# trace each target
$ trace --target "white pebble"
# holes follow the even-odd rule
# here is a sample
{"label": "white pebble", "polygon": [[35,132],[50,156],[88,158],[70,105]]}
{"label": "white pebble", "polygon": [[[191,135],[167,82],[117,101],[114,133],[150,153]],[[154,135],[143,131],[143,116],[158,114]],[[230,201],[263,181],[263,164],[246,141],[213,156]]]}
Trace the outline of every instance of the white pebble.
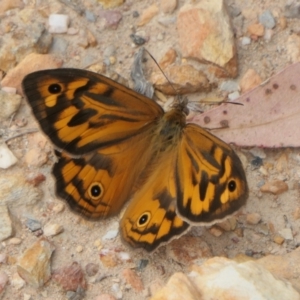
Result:
{"label": "white pebble", "polygon": [[102,240],[111,240],[117,237],[118,233],[118,230],[116,229],[114,230],[109,230],[102,238]]}
{"label": "white pebble", "polygon": [[229,94],[228,95],[228,99],[231,101],[233,101],[237,99],[238,97],[239,99],[240,93],[238,91],[234,91],[236,92],[233,92]]}
{"label": "white pebble", "polygon": [[241,42],[243,46],[251,44],[251,39],[248,37],[243,37],[241,40]]}
{"label": "white pebble", "polygon": [[119,258],[124,261],[128,261],[132,259],[131,258],[129,254],[130,253],[124,252],[119,252],[118,254],[118,258]]}
{"label": "white pebble", "polygon": [[68,29],[69,21],[69,17],[68,15],[58,14],[51,14],[49,17],[48,21],[49,27],[49,32],[52,33],[66,33]]}
{"label": "white pebble", "polygon": [[6,169],[13,165],[17,162],[17,158],[14,155],[6,145],[5,143],[4,143],[0,145],[0,168],[5,169]]}
{"label": "white pebble", "polygon": [[44,235],[47,236],[53,236],[57,235],[63,231],[63,226],[58,224],[46,224],[43,230],[44,231]]}

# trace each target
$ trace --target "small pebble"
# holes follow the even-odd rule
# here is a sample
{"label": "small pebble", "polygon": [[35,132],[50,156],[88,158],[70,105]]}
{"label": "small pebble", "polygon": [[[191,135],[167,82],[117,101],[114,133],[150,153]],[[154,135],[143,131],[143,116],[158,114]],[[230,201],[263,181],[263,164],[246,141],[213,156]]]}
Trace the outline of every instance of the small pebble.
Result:
{"label": "small pebble", "polygon": [[107,240],[111,240],[117,237],[119,231],[117,230],[119,229],[115,229],[113,230],[109,230],[102,238],[103,241]]}
{"label": "small pebble", "polygon": [[126,252],[120,251],[122,252],[118,252],[117,254],[118,258],[122,260],[123,261],[130,261],[131,259],[130,254]]}
{"label": "small pebble", "polygon": [[62,212],[65,208],[65,207],[64,203],[60,202],[57,203],[56,202],[52,208],[52,211],[56,213],[58,213]]}
{"label": "small pebble", "polygon": [[17,245],[21,244],[22,240],[20,238],[14,237],[15,238],[11,238],[9,241],[9,244],[13,245]]}
{"label": "small pebble", "polygon": [[251,39],[248,37],[242,37],[241,42],[241,44],[244,46],[252,44],[251,43]]}
{"label": "small pebble", "polygon": [[44,227],[43,232],[44,230],[44,235],[47,236],[53,236],[57,235],[62,232],[63,232],[64,229],[62,225],[58,224],[54,223],[56,224],[46,224]]}
{"label": "small pebble", "polygon": [[292,230],[289,228],[283,228],[283,229],[278,231],[279,234],[286,240],[291,240],[295,239],[293,237]]}
{"label": "small pebble", "polygon": [[145,269],[149,262],[149,260],[145,259],[140,259],[137,263],[137,270],[140,271],[144,269]]}
{"label": "small pebble", "polygon": [[285,239],[280,235],[276,235],[273,237],[273,241],[278,244],[281,245],[284,243]]}
{"label": "small pebble", "polygon": [[49,32],[52,33],[66,33],[68,29],[69,22],[69,18],[68,15],[58,14],[50,14],[48,21],[49,27]]}
{"label": "small pebble", "polygon": [[236,82],[232,80],[226,80],[228,81],[223,81],[220,86],[220,90],[223,91],[232,92],[241,90],[240,89],[239,84]]}
{"label": "small pebble", "polygon": [[81,253],[83,251],[83,247],[80,245],[79,244],[76,248],[76,251],[77,253]]}
{"label": "small pebble", "polygon": [[249,213],[251,214],[247,214],[246,220],[248,224],[254,225],[258,224],[261,220],[261,215],[257,213]]}
{"label": "small pebble", "polygon": [[5,143],[2,143],[0,146],[0,168],[5,169],[7,169],[12,166],[16,163],[17,163],[17,159],[10,149],[9,149]]}
{"label": "small pebble", "polygon": [[273,180],[275,181],[270,181],[265,183],[260,189],[261,192],[266,193],[270,193],[276,195],[278,195],[288,190],[288,186],[286,182],[279,180]]}
{"label": "small pebble", "polygon": [[267,176],[268,174],[268,172],[264,166],[261,166],[259,169],[259,171],[262,175]]}
{"label": "small pebble", "polygon": [[211,227],[209,230],[210,234],[211,234],[216,237],[218,237],[222,235],[223,233],[223,231],[215,226]]}
{"label": "small pebble", "polygon": [[271,29],[266,29],[265,32],[264,36],[264,40],[268,42],[270,41],[274,33],[275,32]]}
{"label": "small pebble", "polygon": [[249,25],[247,29],[247,30],[251,36],[251,37],[253,36],[262,37],[264,34],[264,30],[265,30],[263,25],[259,23],[255,23],[250,25]]}
{"label": "small pebble", "polygon": [[262,167],[263,161],[260,157],[256,156],[251,162],[251,165],[256,168],[260,167],[261,165]]}
{"label": "small pebble", "polygon": [[131,34],[130,37],[134,44],[139,46],[142,45],[146,43],[146,39],[140,36],[135,34]]}
{"label": "small pebble", "polygon": [[94,22],[96,21],[96,17],[94,13],[90,11],[86,10],[85,13],[85,18],[90,22]]}
{"label": "small pebble", "polygon": [[115,294],[117,299],[122,299],[122,292],[120,288],[120,285],[118,283],[114,283],[111,288],[112,292]]}
{"label": "small pebble", "polygon": [[251,148],[249,151],[254,157],[258,157],[262,159],[265,159],[266,158],[266,154],[264,150],[262,148],[254,147],[255,148]]}
{"label": "small pebble", "polygon": [[137,274],[136,272],[131,269],[124,269],[122,273],[122,275],[126,283],[130,285],[133,289],[139,292],[143,290],[144,288],[144,287],[143,283],[141,279]]}
{"label": "small pebble", "polygon": [[259,21],[265,28],[269,29],[273,29],[275,26],[276,25],[275,20],[271,12],[272,11],[266,10],[259,16]]}
{"label": "small pebble", "polygon": [[297,207],[293,213],[293,216],[294,220],[298,220],[300,217],[300,207]]}
{"label": "small pebble", "polygon": [[239,98],[240,97],[240,93],[238,91],[234,91],[236,92],[233,92],[229,94],[228,93],[228,97],[229,101],[233,101]]}
{"label": "small pebble", "polygon": [[94,263],[88,263],[85,268],[85,270],[88,276],[91,276],[89,277],[96,275],[98,273],[99,269],[99,265]]}

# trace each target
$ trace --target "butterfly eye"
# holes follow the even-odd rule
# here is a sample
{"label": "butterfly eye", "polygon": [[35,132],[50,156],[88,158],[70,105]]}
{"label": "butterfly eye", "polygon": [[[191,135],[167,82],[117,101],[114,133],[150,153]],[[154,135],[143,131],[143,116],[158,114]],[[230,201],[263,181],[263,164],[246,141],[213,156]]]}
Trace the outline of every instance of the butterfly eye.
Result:
{"label": "butterfly eye", "polygon": [[236,182],[234,180],[230,180],[232,181],[229,181],[228,186],[228,188],[230,192],[234,192],[236,189]]}
{"label": "butterfly eye", "polygon": [[49,93],[53,94],[57,94],[61,92],[62,88],[59,84],[55,83],[56,84],[51,84],[48,88]]}
{"label": "butterfly eye", "polygon": [[88,189],[88,193],[92,200],[98,200],[103,194],[103,189],[102,185],[98,182],[93,182],[95,183],[92,183]]}
{"label": "butterfly eye", "polygon": [[149,212],[144,212],[146,213],[143,213],[140,217],[137,222],[137,226],[139,227],[143,227],[147,225],[149,223],[151,215]]}

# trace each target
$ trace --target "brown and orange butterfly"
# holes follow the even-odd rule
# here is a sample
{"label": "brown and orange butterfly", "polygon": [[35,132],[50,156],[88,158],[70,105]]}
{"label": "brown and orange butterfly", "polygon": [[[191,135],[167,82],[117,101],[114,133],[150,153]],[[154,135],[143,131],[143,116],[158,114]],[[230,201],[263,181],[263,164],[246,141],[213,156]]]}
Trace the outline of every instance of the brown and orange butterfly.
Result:
{"label": "brown and orange butterfly", "polygon": [[186,101],[178,101],[169,112],[165,112],[156,102],[102,75],[79,69],[57,69],[39,71],[27,75],[23,81],[23,90],[42,131],[48,136],[56,148],[56,153],[59,158],[53,168],[53,174],[56,179],[56,191],[58,196],[65,199],[73,210],[91,219],[105,218],[118,214],[126,201],[131,200],[120,222],[120,230],[123,240],[134,247],[142,247],[150,251],[178,236],[188,229],[189,225],[213,223],[224,218],[237,210],[247,201],[248,189],[245,174],[239,158],[228,145],[197,125],[186,123]]}

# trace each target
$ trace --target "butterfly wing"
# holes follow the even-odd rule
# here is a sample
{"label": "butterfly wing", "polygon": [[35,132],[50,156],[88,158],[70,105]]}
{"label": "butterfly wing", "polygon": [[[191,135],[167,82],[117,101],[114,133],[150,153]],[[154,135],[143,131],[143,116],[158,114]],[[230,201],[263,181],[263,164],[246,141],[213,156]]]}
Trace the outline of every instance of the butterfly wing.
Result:
{"label": "butterfly wing", "polygon": [[72,209],[89,218],[96,219],[111,216],[119,213],[123,205],[130,197],[133,192],[136,181],[146,166],[152,155],[151,148],[151,142],[149,145],[149,139],[150,133],[146,131],[144,136],[138,135],[131,138],[117,145],[111,146],[101,150],[96,151],[78,158],[73,158],[68,155],[55,151],[59,159],[54,165],[52,173],[56,179],[56,191],[57,195],[66,200]]}
{"label": "butterfly wing", "polygon": [[159,246],[184,233],[189,227],[188,223],[182,220],[176,213],[176,192],[175,169],[177,152],[175,147],[173,150],[163,154],[160,158],[156,158],[149,169],[147,169],[147,173],[143,175],[145,179],[137,190],[125,211],[120,223],[120,230],[122,239],[128,244],[136,248],[141,247],[151,252]]}
{"label": "butterfly wing", "polygon": [[104,76],[88,71],[76,69],[56,69],[52,70],[44,70],[32,73],[26,76],[23,81],[23,90],[35,116],[39,123],[41,128],[57,148],[65,151],[73,155],[80,155],[119,143],[142,132],[151,126],[154,121],[163,115],[163,110],[159,105],[150,99]]}
{"label": "butterfly wing", "polygon": [[177,205],[177,211],[181,217],[191,223],[202,224],[212,223],[225,217],[231,214],[244,205],[248,196],[248,188],[245,173],[240,160],[231,147],[205,130],[198,126],[193,124],[188,124],[185,128],[178,154],[176,169]]}
{"label": "butterfly wing", "polygon": [[35,116],[44,132],[62,153],[56,153],[59,158],[53,169],[53,174],[56,179],[56,189],[57,195],[66,200],[74,210],[88,217],[94,218],[110,216],[119,212],[124,202],[128,200],[138,177],[149,161],[151,156],[151,146],[149,140],[153,134],[153,127],[163,114],[162,108],[152,100],[137,93],[101,75],[83,70],[73,69],[41,70],[26,76],[23,81],[23,90]]}

